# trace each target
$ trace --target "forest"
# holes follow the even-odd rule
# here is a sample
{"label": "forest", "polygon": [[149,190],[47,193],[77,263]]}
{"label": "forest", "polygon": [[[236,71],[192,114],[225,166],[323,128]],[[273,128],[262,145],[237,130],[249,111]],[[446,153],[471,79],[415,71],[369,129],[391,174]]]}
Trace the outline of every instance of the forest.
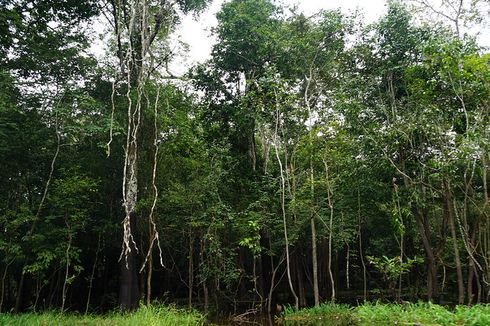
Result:
{"label": "forest", "polygon": [[[0,313],[54,310],[83,313],[103,313],[117,309],[128,311],[157,302],[206,311],[239,313],[250,310],[273,313],[288,305],[289,309],[317,306],[324,302],[353,304],[370,301],[474,305],[490,301],[490,54],[471,32],[482,27],[490,13],[488,0],[386,1],[386,13],[372,24],[363,23],[362,13],[326,9],[311,16],[272,0],[226,0],[217,15],[218,24],[211,30],[216,39],[209,59],[190,68],[183,76],[171,73],[168,66],[186,53],[170,39],[185,15],[200,15],[211,0],[1,0],[0,13]],[[102,21],[105,35],[103,55],[93,54],[96,20]]]}

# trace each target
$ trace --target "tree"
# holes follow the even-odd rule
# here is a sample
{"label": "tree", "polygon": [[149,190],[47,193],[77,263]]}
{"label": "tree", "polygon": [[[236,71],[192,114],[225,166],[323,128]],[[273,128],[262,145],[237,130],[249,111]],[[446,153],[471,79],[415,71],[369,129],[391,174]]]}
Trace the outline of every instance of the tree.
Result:
{"label": "tree", "polygon": [[[174,2],[158,1],[135,0],[119,2],[112,1],[112,17],[117,46],[117,51],[121,69],[116,80],[124,82],[127,102],[126,141],[124,159],[123,192],[123,206],[125,210],[125,217],[123,221],[123,241],[121,257],[121,271],[120,304],[122,310],[130,310],[137,306],[140,296],[136,274],[137,270],[135,253],[138,249],[132,231],[136,226],[135,222],[139,188],[139,157],[147,145],[142,142],[141,138],[148,130],[147,116],[150,114],[149,107],[159,107],[158,96],[152,102],[146,89],[150,81],[158,79],[158,66],[156,62],[158,50],[178,21],[178,9],[186,13],[203,9],[207,2],[206,0],[186,0]],[[150,256],[154,239],[158,239],[157,229],[153,228],[153,235],[150,244]],[[155,136],[154,143],[157,143],[158,130],[155,130]],[[157,174],[154,165],[153,175]],[[107,148],[110,154],[110,142]],[[155,163],[157,153],[155,151]]]}

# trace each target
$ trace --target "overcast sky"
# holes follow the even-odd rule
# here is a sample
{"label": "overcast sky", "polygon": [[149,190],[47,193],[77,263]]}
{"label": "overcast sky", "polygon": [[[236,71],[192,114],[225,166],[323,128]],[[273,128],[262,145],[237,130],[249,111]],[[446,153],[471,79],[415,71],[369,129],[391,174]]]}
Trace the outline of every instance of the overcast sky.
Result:
{"label": "overcast sky", "polygon": [[[211,27],[216,26],[217,22],[215,16],[222,4],[228,0],[214,0],[205,12],[201,14],[197,20],[191,16],[185,17],[173,38],[181,40],[189,45],[189,51],[186,58],[184,57],[173,63],[171,70],[179,75],[195,62],[202,62],[208,58],[210,54],[211,48],[215,41],[210,32]],[[385,0],[282,0],[281,2],[289,6],[297,5],[300,10],[307,14],[311,14],[323,9],[335,9],[339,8],[344,12],[351,10],[360,9],[364,16],[366,24],[372,22],[383,16],[386,11]],[[479,38],[479,43],[485,46],[490,46],[490,32],[487,27]],[[431,2],[436,2],[439,0],[431,0]]]}
{"label": "overcast sky", "polygon": [[[186,66],[190,66],[195,62],[202,62],[209,57],[212,46],[216,40],[211,36],[210,28],[217,25],[217,21],[215,16],[223,3],[227,0],[214,0],[205,12],[200,15],[198,21],[190,16],[185,18],[177,31],[176,37],[188,44],[190,50],[184,63],[181,59],[173,65],[172,70],[177,73],[183,73]],[[357,8],[361,9],[365,16],[366,22],[371,22],[382,16],[385,11],[385,0],[289,0],[282,0],[281,2],[289,6],[298,5],[299,10],[307,14],[311,14],[323,9],[335,9],[340,8],[344,11],[353,10]]]}

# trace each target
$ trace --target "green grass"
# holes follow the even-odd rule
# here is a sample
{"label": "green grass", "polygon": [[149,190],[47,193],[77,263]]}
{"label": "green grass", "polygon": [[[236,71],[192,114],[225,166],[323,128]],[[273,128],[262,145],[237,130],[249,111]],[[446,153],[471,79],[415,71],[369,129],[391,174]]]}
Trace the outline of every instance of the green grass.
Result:
{"label": "green grass", "polygon": [[130,313],[111,313],[103,315],[90,315],[64,314],[57,312],[32,313],[20,314],[0,314],[0,325],[11,326],[89,326],[95,325],[99,326],[130,326],[134,325],[165,326],[190,326],[203,325],[205,320],[204,316],[196,312],[191,312],[171,307],[153,305],[151,306],[143,306],[134,312]]}
{"label": "green grass", "polygon": [[306,308],[296,311],[291,307],[285,307],[283,314],[285,320],[291,322],[302,324],[305,322],[315,322],[328,323],[328,325],[334,325],[338,326],[351,325],[354,323],[354,312],[353,308],[347,305],[324,303],[317,307]]}
{"label": "green grass", "polygon": [[356,325],[360,326],[373,325],[414,325],[418,324],[426,326],[460,326],[464,325],[481,326],[486,326],[490,325],[490,305],[458,306],[455,309],[451,310],[439,305],[429,303],[403,304],[404,305],[395,304],[367,303],[361,306],[350,308],[344,305],[328,304],[324,304],[318,307],[304,309],[297,311],[290,309],[285,310],[283,317],[286,322],[325,320],[336,321],[334,325]]}

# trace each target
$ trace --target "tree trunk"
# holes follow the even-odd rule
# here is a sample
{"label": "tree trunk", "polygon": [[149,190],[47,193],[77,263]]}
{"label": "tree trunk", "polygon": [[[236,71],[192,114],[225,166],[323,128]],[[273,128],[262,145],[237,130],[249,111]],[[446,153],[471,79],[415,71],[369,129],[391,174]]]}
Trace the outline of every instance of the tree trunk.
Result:
{"label": "tree trunk", "polygon": [[417,208],[413,208],[413,213],[414,213],[418,228],[426,255],[427,275],[427,298],[429,301],[438,300],[439,296],[438,280],[437,273],[437,269],[436,260],[433,249],[430,243],[430,239],[428,235],[428,230],[426,225],[425,218],[421,212]]}
{"label": "tree trunk", "polygon": [[358,233],[359,249],[359,253],[362,266],[363,270],[363,296],[365,302],[367,299],[367,270],[364,258],[362,244],[362,229],[361,208],[360,197],[360,193],[359,186],[357,191],[358,195]]}
{"label": "tree trunk", "polygon": [[[271,275],[270,287],[269,287],[267,303],[267,310],[268,314],[273,312],[273,308],[277,310],[276,299],[274,292],[276,286],[275,281],[278,269],[284,261],[285,257],[285,251],[283,251],[283,253],[276,266],[274,266],[274,261],[273,256],[270,256],[270,264],[272,272]],[[270,239],[269,240],[269,249],[271,248]]]}
{"label": "tree trunk", "polygon": [[467,284],[468,306],[471,306],[473,303],[473,296],[474,298],[473,289],[473,282],[475,275],[475,267],[470,257],[469,262],[468,273],[467,280]]}
{"label": "tree trunk", "polygon": [[18,283],[17,293],[14,310],[14,313],[18,313],[22,311],[23,309],[23,302],[25,289],[24,285],[25,281],[25,272],[21,270],[21,275],[20,279]]}
{"label": "tree trunk", "polygon": [[[276,123],[274,145],[276,156],[279,166],[280,170],[281,186],[281,207],[283,222],[283,233],[285,241],[286,257],[286,265],[289,287],[295,301],[295,308],[298,309],[299,307],[298,297],[294,289],[292,281],[290,261],[289,242],[287,227],[286,210],[285,198],[286,194],[286,182],[283,169],[283,165],[279,153],[278,144],[279,140],[278,133],[280,114],[279,108],[276,108]],[[277,93],[276,95],[276,103],[277,101]],[[276,105],[280,105],[277,102]]]}
{"label": "tree trunk", "polygon": [[[266,254],[265,250],[261,250],[260,254],[261,264],[262,267],[260,271],[260,278],[262,291],[262,295],[265,299],[264,304],[261,311],[266,311],[270,314],[269,307],[269,299],[268,292],[271,287],[272,280],[271,280],[273,265],[273,263],[270,256]],[[264,230],[261,230],[260,233],[261,234],[260,239],[260,244],[261,248],[268,248],[269,240],[268,236]]]}
{"label": "tree trunk", "polygon": [[331,301],[335,303],[336,295],[335,286],[335,282],[332,271],[332,249],[333,227],[333,223],[334,211],[333,200],[332,198],[333,194],[330,182],[329,168],[325,157],[323,161],[325,169],[325,178],[327,189],[327,194],[328,206],[330,211],[329,224],[328,247],[328,273],[330,278],[331,286]]}
{"label": "tree trunk", "polygon": [[93,286],[93,282],[97,265],[98,259],[98,257],[100,250],[101,235],[99,232],[97,248],[95,254],[94,262],[92,268],[91,274],[89,280],[89,284],[87,298],[85,312],[85,314],[87,314],[90,306],[91,295]]}
{"label": "tree trunk", "polygon": [[312,239],[312,255],[313,283],[314,305],[317,306],[320,304],[320,300],[318,282],[318,268],[317,253],[316,232],[316,227],[314,218],[310,218],[311,229]]}
{"label": "tree trunk", "polygon": [[350,289],[350,247],[348,242],[346,241],[347,252],[346,253],[346,288],[349,289]]}
{"label": "tree trunk", "polygon": [[[121,257],[120,262],[121,275],[120,278],[120,291],[119,302],[121,310],[128,311],[137,308],[140,297],[137,270],[137,255],[136,248],[133,242],[129,241],[130,251],[126,255],[126,257]],[[130,216],[131,225],[134,226],[136,214],[133,211]]]}
{"label": "tree trunk", "polygon": [[[475,301],[474,299],[473,286],[474,279],[476,278],[477,288],[477,294],[476,303],[479,303],[479,298],[481,298],[481,284],[479,280],[479,274],[474,259],[470,256],[468,259],[467,295],[468,297],[468,305],[472,305]],[[479,221],[474,224],[470,240],[471,248],[476,248],[476,239],[479,232]]]}
{"label": "tree trunk", "polygon": [[190,226],[189,231],[189,247],[188,268],[188,309],[192,309],[193,286],[194,276],[194,266],[193,262],[194,250],[194,244],[192,232],[192,228]]}
{"label": "tree trunk", "polygon": [[69,224],[67,215],[65,215],[65,222],[67,226],[68,232],[68,241],[67,248],[65,254],[66,263],[65,266],[65,272],[62,290],[62,300],[61,311],[63,314],[65,307],[66,299],[66,295],[68,288],[68,282],[70,263],[69,253],[71,248],[72,240],[73,238],[71,232],[71,228]]}
{"label": "tree trunk", "polygon": [[[320,304],[319,294],[318,279],[318,272],[317,249],[317,241],[316,226],[314,212],[314,178],[313,159],[311,154],[310,156],[310,194],[311,198],[310,211],[310,226],[311,230],[312,252],[312,267],[313,283],[314,305],[317,306]],[[310,137],[310,146],[312,146],[311,143],[311,134]]]}
{"label": "tree trunk", "polygon": [[444,213],[447,214],[447,221],[448,219],[453,245],[454,259],[455,261],[457,278],[458,294],[458,304],[464,304],[465,296],[463,276],[460,255],[458,245],[455,223],[455,218],[453,209],[452,204],[452,196],[450,188],[448,181],[443,181],[443,187]]}
{"label": "tree trunk", "polygon": [[301,260],[301,256],[302,250],[299,250],[295,252],[294,259],[294,264],[293,264],[297,282],[299,305],[300,307],[304,307],[307,305],[306,302],[306,295],[304,281],[304,277],[303,264]]}
{"label": "tree trunk", "polygon": [[147,268],[146,283],[146,304],[149,305],[151,304],[152,286],[153,260],[153,256],[151,252],[149,252]]}
{"label": "tree trunk", "polygon": [[1,280],[0,300],[0,313],[2,312],[3,304],[5,296],[5,282],[8,270],[9,267],[12,262],[9,262],[5,267]]}
{"label": "tree trunk", "polygon": [[204,305],[204,312],[207,313],[209,308],[209,293],[208,288],[205,280],[203,283]]}

